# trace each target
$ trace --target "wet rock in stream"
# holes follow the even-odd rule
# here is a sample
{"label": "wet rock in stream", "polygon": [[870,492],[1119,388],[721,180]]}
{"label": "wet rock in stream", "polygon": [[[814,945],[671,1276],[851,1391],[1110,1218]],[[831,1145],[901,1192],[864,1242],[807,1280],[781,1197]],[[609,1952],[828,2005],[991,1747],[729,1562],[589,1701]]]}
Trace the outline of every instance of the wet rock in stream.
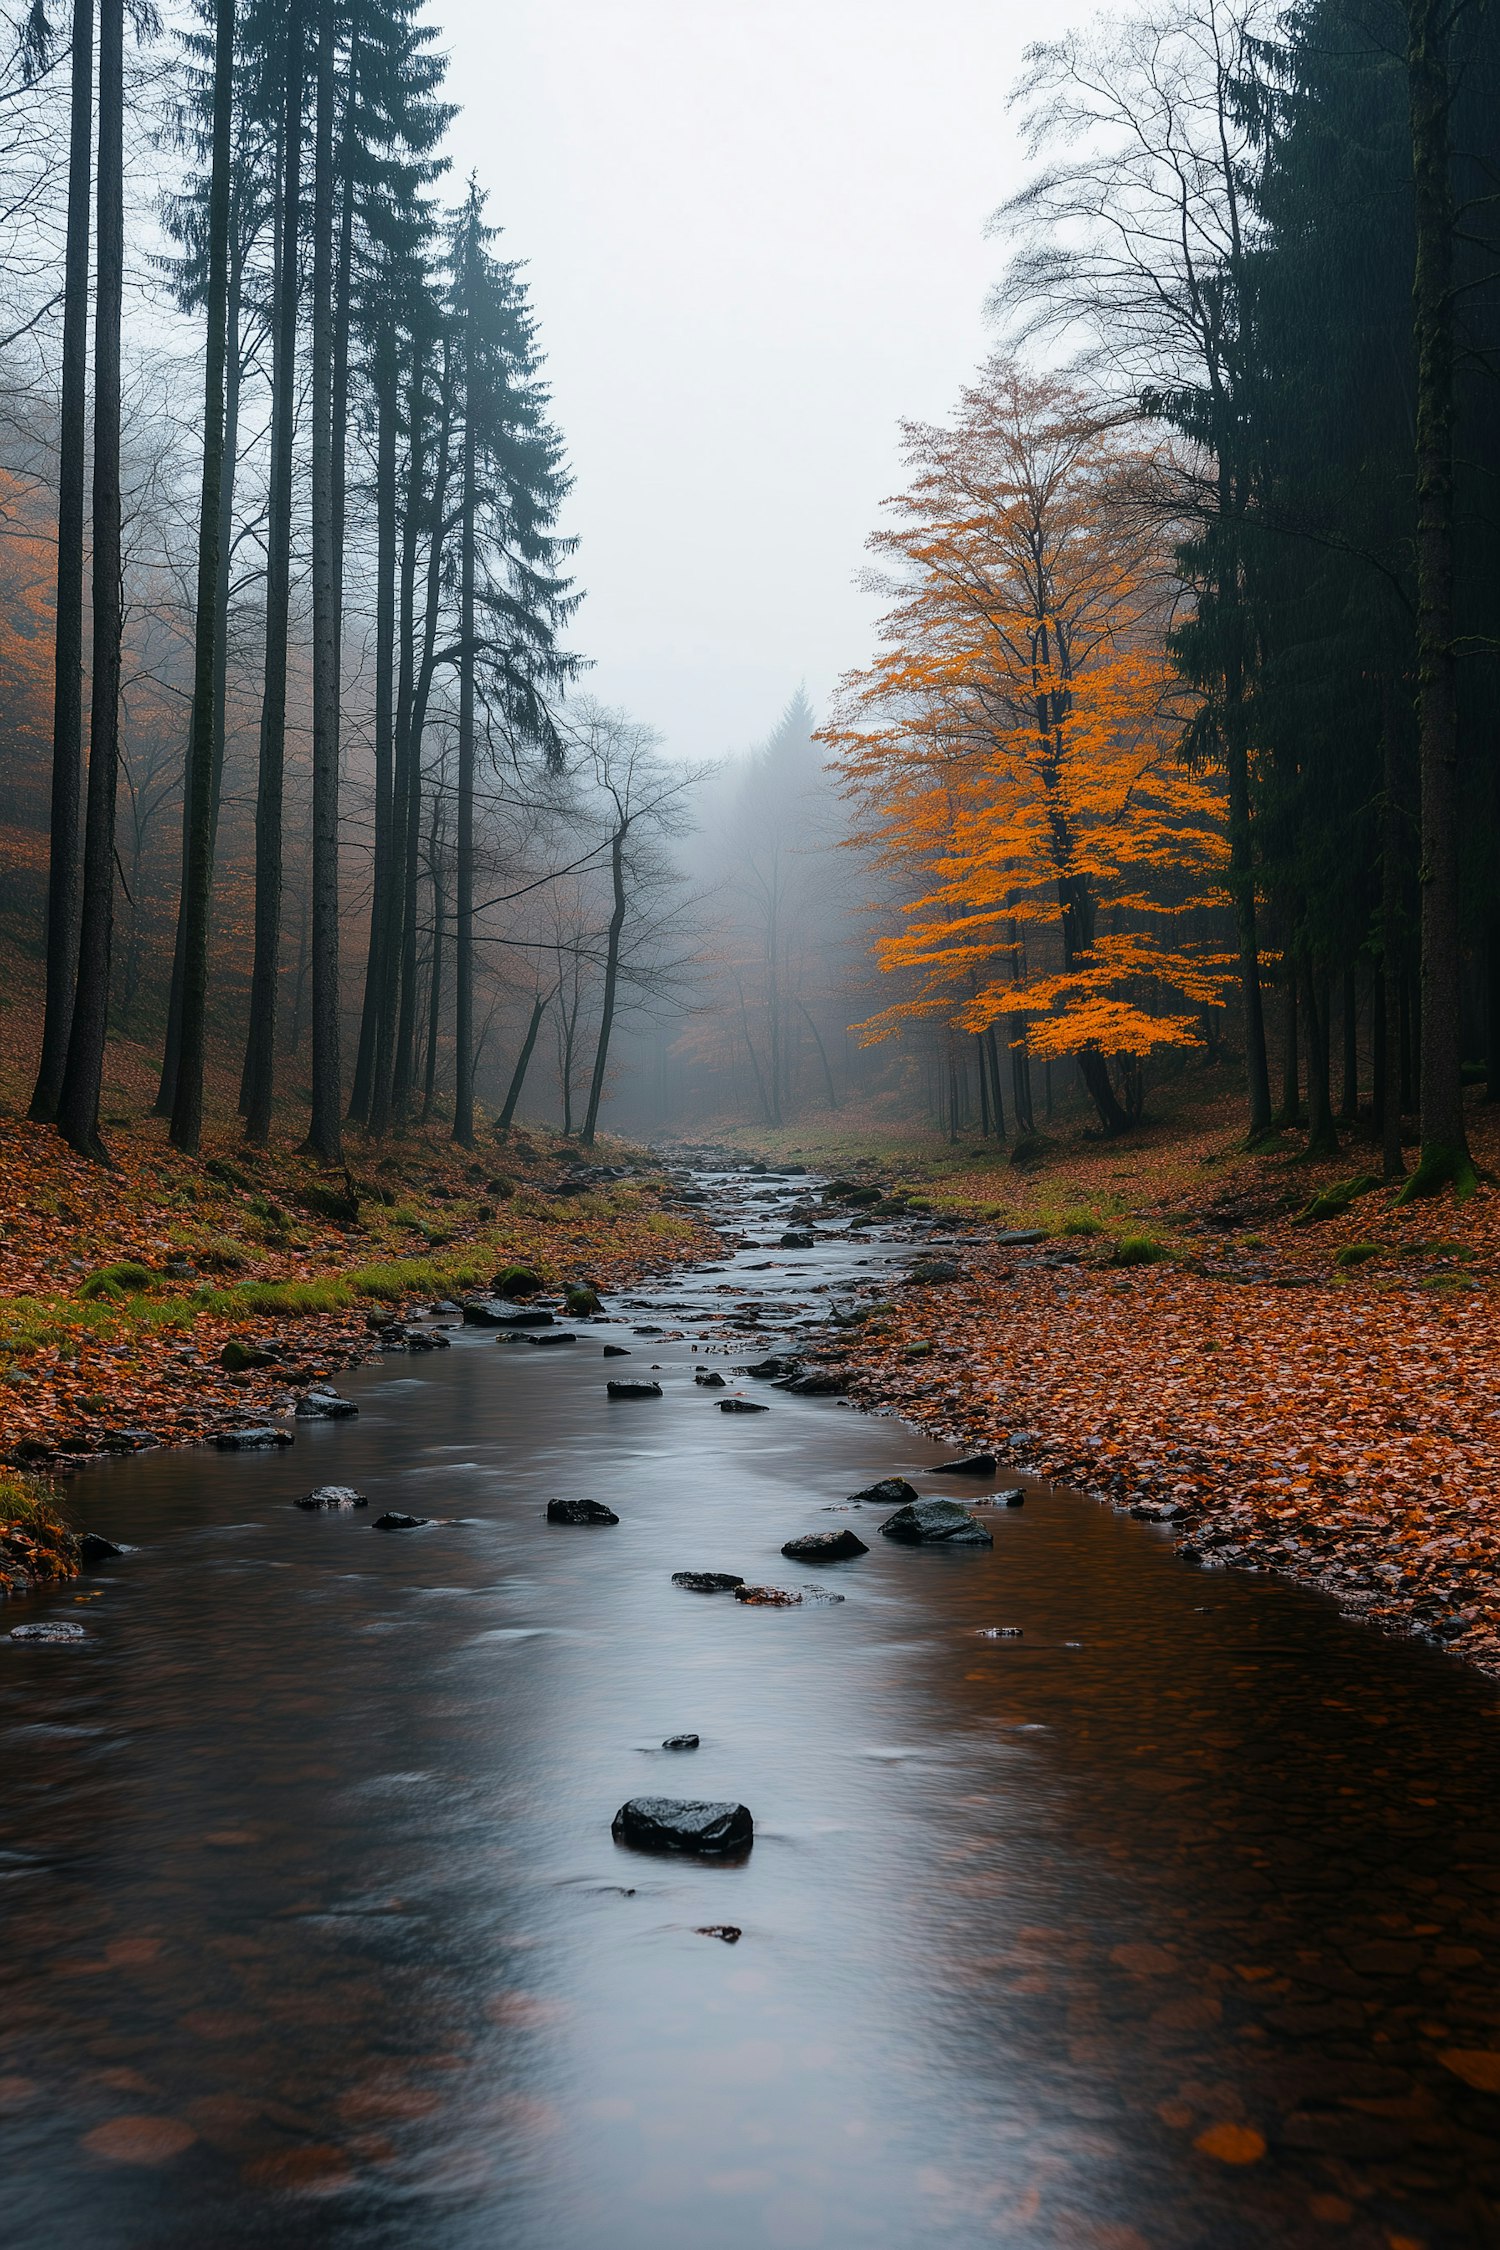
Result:
{"label": "wet rock in stream", "polygon": [[619,1345],[606,1343],[603,1347],[603,1352],[602,1356],[606,1357],[632,1356],[628,1348]]}
{"label": "wet rock in stream", "polygon": [[569,1499],[554,1498],[549,1501],[546,1511],[546,1519],[549,1523],[563,1525],[617,1525],[620,1520],[617,1514],[605,1505],[589,1498]]}
{"label": "wet rock in stream", "polygon": [[661,1746],[665,1750],[677,1752],[692,1751],[700,1747],[700,1737],[695,1733],[683,1733],[664,1739]]}
{"label": "wet rock in stream", "polygon": [[331,1390],[312,1389],[299,1400],[295,1409],[296,1417],[302,1419],[327,1420],[355,1418],[360,1410],[356,1404]]}
{"label": "wet rock in stream", "polygon": [[353,1487],[329,1485],[316,1488],[296,1500],[293,1506],[305,1511],[332,1510],[352,1510],[368,1507],[368,1498]]}
{"label": "wet rock in stream", "polygon": [[726,1387],[726,1379],[720,1372],[700,1369],[695,1372],[694,1381],[699,1387],[721,1389]]}
{"label": "wet rock in stream", "polygon": [[397,1531],[421,1527],[430,1523],[431,1519],[413,1515],[399,1511],[387,1511],[373,1521],[372,1527],[385,1531]]}
{"label": "wet rock in stream", "polygon": [[36,1644],[73,1644],[85,1641],[89,1636],[81,1625],[62,1620],[47,1620],[13,1627],[9,1636],[12,1641]]}
{"label": "wet rock in stream", "polygon": [[466,1299],[460,1307],[466,1324],[505,1330],[516,1331],[555,1326],[554,1315],[544,1308],[518,1310],[505,1299],[493,1298]]}
{"label": "wet rock in stream", "polygon": [[717,1939],[728,1944],[736,1944],[744,1932],[736,1925],[709,1925],[696,1928],[694,1934]]}
{"label": "wet rock in stream", "polygon": [[628,1380],[609,1380],[606,1386],[608,1396],[612,1399],[633,1399],[658,1398],[663,1395],[661,1385],[652,1381]]}
{"label": "wet rock in stream", "polygon": [[918,1501],[901,1509],[880,1525],[882,1535],[902,1543],[984,1547],[994,1545],[991,1532],[957,1502],[929,1499]]}
{"label": "wet rock in stream", "polygon": [[867,1545],[851,1530],[844,1529],[836,1531],[820,1532],[795,1538],[783,1544],[781,1551],[786,1558],[811,1562],[829,1562],[856,1558],[869,1552]]}
{"label": "wet rock in stream", "polygon": [[919,1497],[916,1487],[900,1476],[880,1480],[849,1495],[848,1500],[853,1503],[868,1503],[876,1505],[900,1505],[915,1502]]}
{"label": "wet rock in stream", "polygon": [[267,1450],[291,1445],[294,1441],[294,1432],[271,1425],[256,1425],[218,1432],[213,1440],[217,1449],[232,1451]]}
{"label": "wet rock in stream", "polygon": [[86,1566],[124,1557],[126,1550],[102,1535],[88,1531],[81,1536],[79,1544],[80,1561]]}
{"label": "wet rock in stream", "polygon": [[982,1452],[973,1455],[936,1464],[933,1474],[953,1475],[958,1474],[991,1476],[997,1468],[997,1459],[993,1454]]}
{"label": "wet rock in stream", "polygon": [[744,1585],[743,1577],[733,1573],[684,1570],[672,1574],[672,1583],[677,1586],[700,1593],[713,1594],[732,1591]]}
{"label": "wet rock in stream", "polygon": [[641,1850],[687,1853],[703,1856],[718,1856],[747,1851],[753,1841],[753,1818],[745,1805],[724,1801],[675,1800],[661,1797],[641,1797],[627,1801],[615,1815],[611,1829],[616,1842]]}
{"label": "wet rock in stream", "polygon": [[769,1409],[764,1403],[738,1397],[731,1397],[718,1401],[719,1411],[732,1414],[739,1413],[768,1413]]}

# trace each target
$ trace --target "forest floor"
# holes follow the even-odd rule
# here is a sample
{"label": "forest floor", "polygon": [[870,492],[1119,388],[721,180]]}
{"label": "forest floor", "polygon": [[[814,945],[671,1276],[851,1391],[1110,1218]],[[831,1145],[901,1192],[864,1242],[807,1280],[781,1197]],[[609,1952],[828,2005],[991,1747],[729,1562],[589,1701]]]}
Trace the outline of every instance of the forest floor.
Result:
{"label": "forest floor", "polygon": [[1379,1168],[1377,1150],[1355,1132],[1336,1161],[1309,1164],[1295,1135],[1250,1154],[1242,1147],[1236,1099],[1177,1097],[1176,1113],[1117,1143],[1060,1131],[1040,1162],[1018,1169],[994,1145],[950,1144],[843,1121],[732,1137],[763,1154],[906,1190],[962,1232],[951,1281],[906,1286],[843,1347],[852,1398],[894,1408],[922,1427],[1174,1526],[1185,1552],[1202,1560],[1272,1571],[1335,1595],[1344,1612],[1439,1641],[1500,1677],[1500,1113],[1475,1099],[1468,1122],[1482,1185],[1465,1204],[1443,1196],[1397,1208],[1394,1190],[1375,1186],[1337,1215],[1298,1223],[1317,1192]]}
{"label": "forest floor", "polygon": [[[550,1290],[578,1281],[604,1290],[666,1265],[708,1255],[717,1239],[679,1205],[643,1151],[607,1141],[590,1153],[538,1131],[483,1132],[476,1150],[458,1149],[437,1125],[377,1145],[350,1134],[347,1169],[330,1170],[296,1149],[297,1116],[264,1152],[245,1148],[224,1085],[216,1085],[201,1155],[188,1159],[169,1146],[165,1121],[149,1115],[155,1088],[147,1053],[113,1046],[104,1135],[113,1163],[107,1169],[75,1156],[51,1129],[26,1122],[31,1043],[8,1039],[0,1020],[0,1464],[0,1594],[72,1567],[52,1530],[67,1515],[44,1479],[95,1453],[195,1442],[286,1408],[301,1389],[375,1353],[378,1331],[401,1307],[488,1287],[505,1266],[530,1267]],[[230,1361],[268,1347],[277,1355],[267,1366],[225,1366]],[[584,1178],[580,1159],[621,1176]]]}

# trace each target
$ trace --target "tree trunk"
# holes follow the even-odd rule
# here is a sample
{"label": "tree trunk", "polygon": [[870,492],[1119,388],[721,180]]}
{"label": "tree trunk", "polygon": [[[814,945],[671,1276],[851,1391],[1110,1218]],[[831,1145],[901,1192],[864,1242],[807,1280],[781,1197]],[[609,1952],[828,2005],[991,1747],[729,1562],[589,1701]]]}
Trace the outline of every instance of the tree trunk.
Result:
{"label": "tree trunk", "polygon": [[312,1111],[307,1148],[328,1163],[341,1162],[338,822],[340,653],[334,493],[333,366],[334,338],[334,111],[336,96],[335,43],[337,11],[333,0],[321,0],[319,15],[313,238],[311,499],[313,622],[312,992]]}
{"label": "tree trunk", "polygon": [[1283,964],[1284,1006],[1283,1029],[1283,1080],[1281,1105],[1276,1122],[1284,1128],[1295,1127],[1301,1119],[1302,1111],[1299,1078],[1299,1048],[1298,1001],[1295,957],[1290,945],[1285,952]]}
{"label": "tree trunk", "polygon": [[[410,786],[405,854],[404,926],[392,1094],[393,1114],[398,1124],[406,1122],[415,1080],[416,1021],[418,1001],[417,925],[420,874],[421,758],[426,712],[434,668],[441,589],[452,420],[452,370],[445,353],[436,464],[431,501],[422,651],[413,689],[409,730]],[[420,506],[420,480],[414,482],[412,506]]]}
{"label": "tree trunk", "polygon": [[1302,947],[1299,956],[1307,1057],[1308,1119],[1307,1155],[1317,1157],[1336,1155],[1338,1144],[1332,1116],[1329,1077],[1329,1050],[1327,993],[1320,997],[1310,953]]}
{"label": "tree trunk", "polygon": [[1358,1033],[1358,1004],[1356,974],[1352,964],[1344,970],[1342,991],[1343,1009],[1343,1027],[1342,1084],[1340,1115],[1347,1120],[1357,1120],[1359,1112]]}
{"label": "tree trunk", "polygon": [[1416,381],[1415,420],[1418,721],[1421,786],[1421,1158],[1402,1198],[1431,1194],[1450,1182],[1462,1196],[1477,1185],[1465,1131],[1461,1072],[1457,793],[1458,724],[1454,643],[1453,478],[1453,208],[1449,145],[1450,83],[1448,0],[1407,0],[1409,102],[1416,226],[1413,298]]}
{"label": "tree trunk", "polygon": [[475,679],[476,403],[474,395],[475,339],[473,334],[477,214],[471,214],[466,261],[463,354],[464,413],[461,475],[459,681],[455,926],[455,1097],[452,1139],[461,1146],[474,1146],[473,958],[474,944],[473,884],[474,862]]}
{"label": "tree trunk", "polygon": [[395,339],[387,322],[376,347],[375,382],[377,424],[376,503],[377,529],[376,582],[376,635],[373,732],[375,823],[370,923],[360,1038],[349,1111],[350,1120],[370,1124],[380,1025],[388,976],[387,946],[392,892],[399,896],[393,852],[394,817],[393,674],[396,610],[396,384]]}
{"label": "tree trunk", "polygon": [[423,1123],[430,1121],[434,1107],[441,1012],[443,942],[446,905],[440,870],[441,836],[441,797],[435,790],[429,846],[429,862],[432,897],[432,929],[429,998],[423,1104],[420,1118]]}
{"label": "tree trunk", "polygon": [[56,1116],[67,1053],[78,956],[83,780],[82,672],[88,312],[93,98],[94,0],[73,0],[69,162],[60,401],[53,726],[48,893],[46,919],[45,1011],[40,1061],[29,1113],[34,1120],[51,1122]]}
{"label": "tree trunk", "polygon": [[837,1095],[825,1046],[814,1019],[804,1003],[799,1000],[798,1004],[811,1032],[824,1076],[829,1108],[837,1113],[841,1106]]}
{"label": "tree trunk", "polygon": [[992,1022],[986,1029],[984,1036],[985,1050],[990,1076],[990,1089],[997,1139],[1006,1138],[1006,1115],[995,1026]]}
{"label": "tree trunk", "polygon": [[1485,967],[1485,1030],[1486,1102],[1500,1101],[1500,901],[1491,901],[1486,920]]}
{"label": "tree trunk", "polygon": [[123,0],[100,0],[92,517],[92,673],[87,810],[76,982],[57,1121],[62,1135],[77,1152],[108,1162],[98,1131],[98,1116],[107,1033],[115,873],[115,821],[119,748],[122,621],[121,442],[121,324],[124,248],[123,173]]}
{"label": "tree trunk", "polygon": [[382,981],[378,1001],[369,1129],[378,1138],[389,1132],[395,1110],[395,1075],[401,995],[404,990],[409,918],[414,917],[415,892],[408,882],[408,849],[419,832],[413,828],[413,792],[417,785],[412,728],[415,675],[415,595],[423,492],[423,352],[420,337],[413,337],[409,399],[407,488],[401,515],[401,539],[395,612],[396,672],[391,829]]}
{"label": "tree trunk", "polygon": [[528,1028],[522,1044],[496,1128],[498,1135],[509,1131],[522,1092],[543,1017],[552,995],[543,996],[539,993],[535,996]]}
{"label": "tree trunk", "polygon": [[1273,1123],[1260,970],[1248,761],[1239,713],[1230,722],[1226,761],[1228,786],[1229,874],[1235,914],[1246,1055],[1247,1137],[1251,1142],[1270,1132]]}
{"label": "tree trunk", "polygon": [[586,1114],[581,1139],[583,1145],[592,1148],[603,1091],[616,1002],[620,948],[627,907],[624,867],[624,851],[629,822],[621,821],[611,839],[612,912],[608,928],[605,969],[599,1027]]}
{"label": "tree trunk", "polygon": [[225,385],[228,308],[231,146],[233,124],[234,0],[216,0],[211,172],[209,197],[203,453],[198,540],[194,677],[187,788],[191,817],[181,914],[184,932],[180,1036],[170,1132],[171,1143],[188,1154],[197,1153],[201,1138],[208,982],[209,921],[214,852],[216,720],[225,436]]}
{"label": "tree trunk", "polygon": [[241,1096],[248,1140],[263,1147],[268,1142],[273,1104],[283,870],[283,816],[291,557],[292,493],[299,295],[304,54],[301,8],[292,8],[288,24],[280,201],[272,298],[273,339],[271,448],[266,539],[266,621],[255,826],[255,884],[253,958],[249,1023]]}

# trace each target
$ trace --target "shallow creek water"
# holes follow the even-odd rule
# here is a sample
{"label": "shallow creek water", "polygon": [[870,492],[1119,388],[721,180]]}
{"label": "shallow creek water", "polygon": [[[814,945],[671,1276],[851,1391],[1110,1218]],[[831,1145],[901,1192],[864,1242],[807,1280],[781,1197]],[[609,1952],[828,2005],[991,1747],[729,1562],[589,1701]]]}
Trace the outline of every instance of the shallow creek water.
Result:
{"label": "shallow creek water", "polygon": [[[898,1548],[876,1535],[881,1510],[824,1513],[880,1475],[975,1500],[990,1486],[933,1474],[944,1450],[900,1423],[732,1376],[769,1414],[725,1415],[692,1371],[750,1360],[912,1249],[865,1234],[798,1252],[773,1247],[802,1183],[707,1178],[710,1196],[759,1246],[628,1296],[552,1351],[464,1330],[448,1352],[388,1359],[343,1378],[357,1422],[301,1426],[280,1456],[160,1452],[92,1468],[70,1488],[76,1520],[136,1548],[73,1593],[6,1613],[86,1620],[80,1648],[0,1643],[0,2237],[37,2250],[348,2244],[351,2250],[877,2250],[997,2240],[1021,2250],[1233,2250],[1254,2244],[1489,2245],[1499,2241],[1500,1955],[1495,1691],[1436,1653],[1341,1623],[1327,1604],[1251,1577],[1188,1568],[1162,1532],[1030,1481],[1023,1509],[980,1508],[995,1547],[960,1554]],[[742,1799],[756,1816],[755,1848],[741,1865],[657,1861],[611,1843],[615,1808],[642,1793]],[[674,1588],[683,1567],[835,1589],[844,1601],[768,1611]],[[869,1540],[868,1557],[812,1572],[779,1556],[783,1539],[847,1523]],[[290,1503],[322,1481],[360,1486],[369,1513],[310,1517]],[[607,1500],[619,1528],[549,1528],[552,1495]],[[610,1403],[604,1382],[657,1364],[663,1398]],[[382,1506],[462,1520],[401,1535],[372,1530]],[[752,1331],[709,1318],[762,1298],[777,1305]]]}

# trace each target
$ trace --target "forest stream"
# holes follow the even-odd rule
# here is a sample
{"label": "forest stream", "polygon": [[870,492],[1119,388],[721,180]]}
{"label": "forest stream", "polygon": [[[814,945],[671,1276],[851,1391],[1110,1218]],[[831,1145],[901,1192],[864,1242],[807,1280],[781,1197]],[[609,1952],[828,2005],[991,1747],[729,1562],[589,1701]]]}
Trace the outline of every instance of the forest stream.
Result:
{"label": "forest stream", "polygon": [[[75,1588],[8,1609],[0,1635],[0,2195],[5,2238],[34,2250],[179,2250],[285,2244],[376,2250],[897,2250],[995,2241],[1026,2250],[1206,2250],[1339,2242],[1375,2250],[1494,2245],[1500,2198],[1500,1870],[1495,1687],[1426,1645],[1383,1639],[1267,1578],[1187,1566],[1165,1531],[1024,1477],[940,1474],[945,1449],[901,1423],[738,1373],[912,1260],[913,1242],[877,1228],[778,1245],[805,1181],[702,1172],[711,1214],[747,1248],[619,1298],[558,1350],[454,1324],[451,1350],[389,1357],[342,1380],[358,1420],[306,1424],[281,1453],[154,1452],[89,1468],[68,1489],[73,1520],[130,1548]],[[754,1847],[735,1863],[650,1857],[611,1840],[622,1802],[653,1794],[744,1803]],[[943,1552],[879,1537],[888,1510],[847,1496],[889,1476],[973,1507],[994,1545]],[[685,1569],[842,1596],[766,1608],[673,1585]],[[871,1551],[813,1569],[781,1556],[783,1540],[847,1526]],[[547,1500],[588,1495],[618,1512],[618,1526],[551,1526]],[[54,1617],[85,1624],[74,1646],[10,1641],[11,1626]],[[367,1493],[368,1509],[304,1513],[292,1503],[325,1482]],[[610,1399],[606,1380],[656,1375],[660,1398]],[[399,1534],[374,1528],[383,1509],[441,1520]],[[733,1393],[770,1412],[721,1413]],[[1024,1506],[986,1497],[1020,1481]]]}

